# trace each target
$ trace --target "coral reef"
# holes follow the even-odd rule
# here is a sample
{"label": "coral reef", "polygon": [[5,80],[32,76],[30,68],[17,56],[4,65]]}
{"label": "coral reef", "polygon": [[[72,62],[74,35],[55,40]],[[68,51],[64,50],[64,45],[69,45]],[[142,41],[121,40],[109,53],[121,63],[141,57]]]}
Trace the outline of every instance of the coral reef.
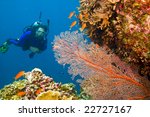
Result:
{"label": "coral reef", "polygon": [[6,85],[5,87],[0,90],[0,99],[3,100],[3,99],[8,100],[13,99],[11,100],[16,100],[19,99],[17,100],[21,99],[21,97],[17,95],[16,94],[20,91],[24,89],[26,87],[27,81],[26,79],[23,80],[15,81],[11,84],[10,85]]}
{"label": "coral reef", "polygon": [[148,0],[80,0],[80,6],[79,11],[82,15],[83,18],[79,18],[81,24],[86,22],[87,26],[87,30],[86,32],[93,42],[100,44],[106,44],[118,54],[122,60],[126,61],[128,63],[133,63],[131,64],[137,66],[138,69],[140,74],[143,75],[150,77],[150,23],[150,1]]}
{"label": "coral reef", "polygon": [[117,20],[113,22],[117,36],[117,43],[116,41],[117,48],[116,50],[119,55],[128,62],[133,63],[137,65],[139,65],[140,69],[141,70],[139,70],[141,74],[146,75],[150,77],[150,8],[150,1],[148,0],[143,0],[145,1],[139,0],[127,0],[125,1],[120,3],[118,7],[116,9],[117,15],[118,13]]}
{"label": "coral reef", "polygon": [[[60,92],[56,91],[47,90],[49,91],[45,92],[44,92],[37,96],[36,100],[58,100],[60,96]],[[63,98],[62,97],[62,99],[63,99]]]}
{"label": "coral reef", "polygon": [[116,4],[121,0],[80,0],[80,4],[79,11],[80,12],[79,17],[80,15],[79,19],[81,23],[82,25],[82,23],[86,23],[87,29],[88,29],[86,33],[89,35],[94,42],[100,42],[100,41],[102,30],[104,30],[108,27],[110,26],[110,19],[113,17],[115,8],[116,8]]}
{"label": "coral reef", "polygon": [[36,68],[29,72],[25,72],[24,76],[26,79],[16,81],[11,84],[10,84],[6,86],[0,90],[0,99],[3,100],[36,100],[34,99],[41,100],[47,100],[45,99],[54,100],[71,100],[84,99],[78,96],[77,92],[75,89],[74,85],[70,83],[66,84],[57,83],[52,80],[54,79],[50,77],[45,75],[40,69]]}
{"label": "coral reef", "polygon": [[64,64],[62,65],[69,64],[70,66],[68,72],[73,75],[73,77],[79,75],[86,80],[82,81],[81,85],[83,89],[88,94],[92,96],[92,99],[144,99],[148,97],[150,97],[150,83],[147,79],[140,76],[137,72],[132,70],[126,63],[121,61],[117,56],[109,51],[108,51],[107,47],[100,47],[96,44],[87,42],[82,33],[77,33],[76,31],[74,32],[65,32],[60,34],[60,36],[55,36],[54,44],[53,49],[55,53],[56,60],[57,60],[59,64]]}

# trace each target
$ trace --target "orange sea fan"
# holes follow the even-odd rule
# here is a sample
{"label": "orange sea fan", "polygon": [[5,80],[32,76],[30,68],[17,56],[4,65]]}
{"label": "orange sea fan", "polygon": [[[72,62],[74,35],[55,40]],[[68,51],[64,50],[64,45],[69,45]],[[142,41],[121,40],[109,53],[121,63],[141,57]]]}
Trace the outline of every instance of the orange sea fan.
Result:
{"label": "orange sea fan", "polygon": [[[83,78],[86,79],[82,84],[81,86],[85,89],[87,93],[91,94],[94,98],[95,99],[111,99],[112,94],[116,91],[121,92],[117,95],[116,93],[115,96],[117,98],[112,98],[115,99],[133,99],[137,97],[145,97],[150,96],[150,85],[149,81],[136,75],[132,70],[127,70],[125,74],[121,69],[120,69],[112,64],[113,63],[117,62],[113,59],[114,54],[108,54],[107,50],[101,47],[97,47],[94,43],[90,43],[85,40],[83,36],[83,34],[75,32],[65,32],[60,34],[60,36],[55,36],[54,44],[53,49],[55,53],[56,60],[61,64],[66,65],[64,64],[69,64],[70,66],[68,72],[73,75],[73,77],[79,75]],[[92,82],[90,81],[96,82],[92,85],[86,85],[88,80],[92,84]],[[106,96],[107,91],[109,91],[109,89],[111,93],[107,94],[109,96]],[[95,90],[95,94],[94,92],[93,90]],[[94,93],[89,93],[92,92]],[[123,92],[125,93],[120,93]],[[121,96],[118,95],[120,94]]]}

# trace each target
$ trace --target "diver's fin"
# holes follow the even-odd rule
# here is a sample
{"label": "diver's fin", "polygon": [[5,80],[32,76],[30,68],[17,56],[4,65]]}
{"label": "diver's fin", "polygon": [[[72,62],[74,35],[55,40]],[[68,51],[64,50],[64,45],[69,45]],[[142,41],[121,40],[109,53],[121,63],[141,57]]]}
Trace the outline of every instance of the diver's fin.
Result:
{"label": "diver's fin", "polygon": [[0,47],[0,52],[2,53],[6,53],[8,51],[9,47],[8,46],[8,42],[7,41],[3,43]]}

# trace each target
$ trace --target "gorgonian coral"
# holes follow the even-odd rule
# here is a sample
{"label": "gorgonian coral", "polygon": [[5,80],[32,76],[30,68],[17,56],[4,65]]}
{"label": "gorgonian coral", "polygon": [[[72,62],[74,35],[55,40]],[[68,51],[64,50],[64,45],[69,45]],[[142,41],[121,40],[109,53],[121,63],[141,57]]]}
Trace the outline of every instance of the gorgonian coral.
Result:
{"label": "gorgonian coral", "polygon": [[[65,32],[60,34],[60,36],[55,36],[54,44],[53,49],[55,53],[56,60],[61,64],[66,65],[64,64],[68,64],[70,65],[69,69],[69,73],[73,75],[74,77],[78,75],[79,75],[86,80],[82,82],[81,86],[85,89],[86,93],[93,95],[93,99],[132,99],[149,97],[150,95],[150,83],[148,80],[141,77],[136,73],[129,68],[124,65],[126,63],[122,63],[121,60],[118,60],[115,54],[112,53],[108,54],[108,52],[104,47],[100,47],[96,45],[93,43],[88,43],[85,38],[84,40],[83,34],[82,34],[75,32]],[[115,94],[115,96],[112,94],[116,91],[120,93]],[[127,69],[121,69],[123,65]]]}

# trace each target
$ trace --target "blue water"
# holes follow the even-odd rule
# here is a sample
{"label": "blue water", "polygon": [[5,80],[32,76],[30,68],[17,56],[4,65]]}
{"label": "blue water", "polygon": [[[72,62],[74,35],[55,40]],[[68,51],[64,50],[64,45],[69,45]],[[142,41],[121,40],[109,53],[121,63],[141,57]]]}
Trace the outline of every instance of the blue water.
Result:
{"label": "blue water", "polygon": [[[0,0],[0,44],[1,44],[8,38],[16,38],[21,36],[23,28],[26,26],[30,25],[37,20],[38,20],[39,14],[41,11],[42,13],[42,22],[46,23],[47,19],[50,19],[50,31],[48,37],[48,48],[43,53],[36,55],[35,55],[33,59],[28,58],[29,51],[22,51],[22,49],[13,45],[11,45],[7,53],[4,54],[0,53],[0,88],[5,87],[3,86],[13,82],[14,81],[14,77],[18,72],[22,70],[29,71],[36,67],[41,69],[46,75],[49,75],[53,77],[56,82],[60,82],[65,83],[71,82],[75,84],[77,89],[79,89],[79,85],[74,81],[72,81],[71,76],[72,75],[69,75],[67,71],[67,67],[63,67],[63,66],[58,64],[54,57],[54,54],[52,50],[52,46],[51,42],[53,42],[54,38],[55,35],[59,35],[61,31],[62,32],[69,30],[69,25],[70,25],[74,19],[68,19],[68,15],[73,11],[77,10],[77,8],[79,5],[79,1],[77,0]],[[79,27],[75,26],[72,30],[75,30]]]}

